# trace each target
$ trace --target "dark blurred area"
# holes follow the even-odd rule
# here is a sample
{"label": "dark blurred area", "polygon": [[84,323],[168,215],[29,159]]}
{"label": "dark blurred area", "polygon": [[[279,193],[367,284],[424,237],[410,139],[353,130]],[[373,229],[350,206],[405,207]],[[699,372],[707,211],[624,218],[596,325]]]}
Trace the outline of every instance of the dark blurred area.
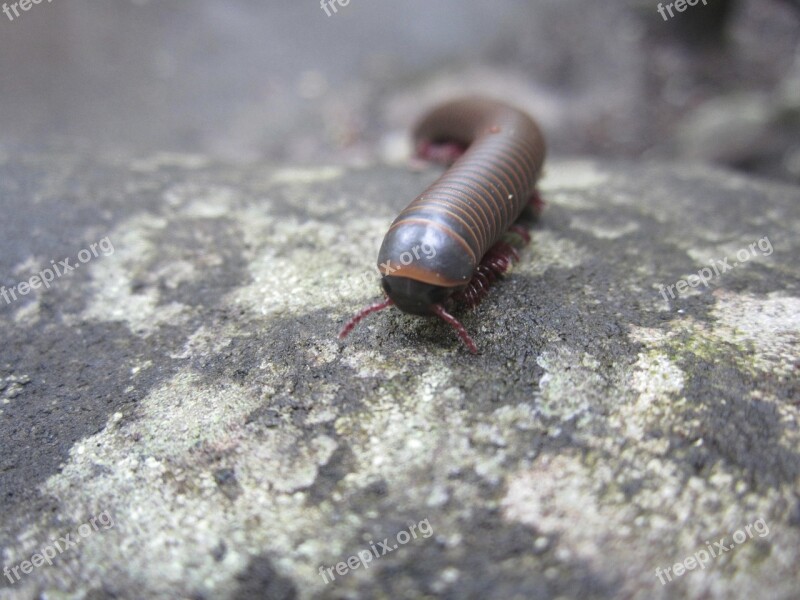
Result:
{"label": "dark blurred area", "polygon": [[490,2],[462,0],[351,0],[328,15],[317,0],[239,1],[56,0],[33,5],[13,19],[0,12],[0,154],[55,146],[128,159],[164,152],[207,154],[227,161],[332,162],[401,162],[407,154],[406,134],[414,118],[433,102],[465,92],[496,95],[530,110],[544,124],[553,154],[713,162],[783,181],[800,182],[800,9],[797,0],[707,0],[664,18],[653,0],[494,0]]}

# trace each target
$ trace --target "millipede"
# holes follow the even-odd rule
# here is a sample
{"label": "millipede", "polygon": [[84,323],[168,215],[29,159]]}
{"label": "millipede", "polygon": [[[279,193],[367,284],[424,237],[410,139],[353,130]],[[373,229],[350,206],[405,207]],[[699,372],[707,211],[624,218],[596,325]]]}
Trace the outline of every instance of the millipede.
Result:
{"label": "millipede", "polygon": [[405,313],[437,317],[453,327],[470,352],[477,354],[477,347],[464,326],[449,311],[458,306],[474,307],[483,299],[491,287],[519,258],[518,247],[530,243],[530,235],[519,219],[528,206],[537,215],[543,205],[536,188],[545,156],[544,138],[537,123],[523,111],[496,100],[485,98],[465,98],[441,104],[424,116],[413,131],[414,147],[418,157],[447,165],[448,169],[415,199],[395,218],[384,238],[378,254],[378,267],[385,299],[364,308],[349,320],[338,335],[342,340],[364,317],[393,305]]}

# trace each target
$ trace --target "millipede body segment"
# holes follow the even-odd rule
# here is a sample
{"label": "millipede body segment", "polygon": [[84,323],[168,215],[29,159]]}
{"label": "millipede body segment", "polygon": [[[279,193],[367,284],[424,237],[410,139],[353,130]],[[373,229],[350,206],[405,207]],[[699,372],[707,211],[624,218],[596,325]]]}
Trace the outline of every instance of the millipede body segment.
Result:
{"label": "millipede body segment", "polygon": [[452,325],[472,352],[478,351],[464,327],[446,310],[452,304],[474,305],[479,302],[490,286],[518,257],[515,247],[502,239],[509,231],[527,243],[527,231],[514,224],[529,203],[536,211],[541,206],[535,189],[545,157],[544,138],[534,120],[523,112],[498,101],[482,98],[466,98],[442,104],[426,115],[414,129],[415,150],[420,157],[452,165],[449,169],[406,207],[391,224],[379,251],[378,266],[382,276],[381,284],[387,298],[362,310],[343,328],[340,337],[346,336],[365,315],[392,305],[407,313],[424,316],[436,316]]}

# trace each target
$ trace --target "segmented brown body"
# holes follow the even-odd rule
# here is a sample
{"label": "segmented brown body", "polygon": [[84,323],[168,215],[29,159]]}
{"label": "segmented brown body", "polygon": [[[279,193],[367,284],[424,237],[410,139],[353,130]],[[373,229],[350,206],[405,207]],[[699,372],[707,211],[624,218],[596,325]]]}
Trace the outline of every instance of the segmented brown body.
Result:
{"label": "segmented brown body", "polygon": [[[378,261],[381,272],[439,286],[456,287],[466,285],[484,255],[501,237],[518,217],[531,198],[544,161],[545,149],[543,137],[536,123],[520,110],[493,100],[469,97],[441,105],[426,116],[415,129],[414,137],[419,148],[443,143],[456,144],[466,149],[447,171],[404,209],[391,225],[380,250]],[[400,255],[414,243],[425,242],[436,249],[436,258],[399,267]],[[392,265],[392,271],[387,273],[386,264]]]}
{"label": "segmented brown body", "polygon": [[338,336],[344,339],[364,317],[393,305],[405,313],[423,316],[436,316],[453,327],[469,350],[474,354],[479,351],[466,329],[446,308],[454,304],[473,306],[484,296],[490,286],[518,257],[516,250],[499,238],[511,230],[528,242],[528,233],[514,223],[529,202],[537,209],[541,206],[534,189],[544,161],[545,149],[543,138],[536,123],[521,111],[497,101],[477,98],[468,98],[447,103],[431,111],[414,130],[419,157],[454,163],[451,167],[398,215],[384,238],[378,257],[381,283],[386,299],[365,307],[346,323]]}

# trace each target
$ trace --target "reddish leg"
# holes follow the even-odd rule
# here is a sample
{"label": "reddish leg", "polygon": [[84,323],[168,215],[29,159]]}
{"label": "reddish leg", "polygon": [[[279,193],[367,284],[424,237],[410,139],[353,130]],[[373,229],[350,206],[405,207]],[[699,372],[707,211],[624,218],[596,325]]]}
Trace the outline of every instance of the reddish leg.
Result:
{"label": "reddish leg", "polygon": [[542,211],[545,205],[545,202],[539,192],[537,188],[532,194],[529,200],[529,204],[535,216],[538,216]]}
{"label": "reddish leg", "polygon": [[417,145],[416,152],[417,157],[421,159],[449,166],[459,158],[466,150],[466,146],[453,142],[442,142],[438,143],[427,141],[422,141]]}
{"label": "reddish leg", "polygon": [[367,306],[359,312],[347,322],[339,334],[339,339],[343,339],[354,329],[357,324],[367,316],[373,313],[384,309],[392,305],[393,301],[387,298],[383,301]]}
{"label": "reddish leg", "polygon": [[523,241],[523,245],[526,245],[530,243],[531,239],[530,235],[527,229],[518,224],[514,224],[509,228],[509,232],[515,234],[520,237]]}
{"label": "reddish leg", "polygon": [[454,317],[447,312],[440,304],[434,304],[432,307],[434,314],[453,327],[463,342],[472,354],[477,354],[478,350],[477,347],[464,326]]}
{"label": "reddish leg", "polygon": [[[492,284],[509,269],[511,265],[519,260],[519,254],[517,248],[502,239],[489,249],[474,272],[471,280],[465,289],[454,294],[452,298],[457,303],[473,307],[480,303],[483,298],[487,295]],[[526,246],[530,241],[530,234],[521,226],[513,223],[508,232],[519,237]]]}

